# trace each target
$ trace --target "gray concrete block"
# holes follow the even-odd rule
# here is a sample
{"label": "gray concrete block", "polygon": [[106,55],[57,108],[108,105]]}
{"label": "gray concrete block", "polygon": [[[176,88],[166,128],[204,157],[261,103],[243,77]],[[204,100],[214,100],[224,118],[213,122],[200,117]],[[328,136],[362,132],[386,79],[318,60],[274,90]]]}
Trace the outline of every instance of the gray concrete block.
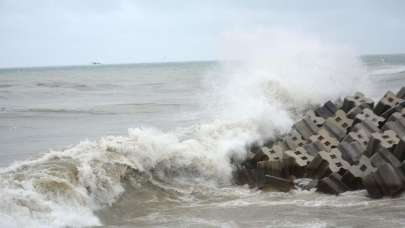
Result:
{"label": "gray concrete block", "polygon": [[401,160],[401,162],[405,160],[405,137],[401,137],[399,142],[395,147],[393,153],[400,162]]}
{"label": "gray concrete block", "polygon": [[244,161],[242,163],[243,166],[249,169],[253,169],[257,168],[257,162],[261,161],[268,160],[268,158],[267,154],[264,153],[263,149],[266,149],[266,147],[261,147],[260,145],[256,144],[252,144],[247,147],[248,152],[246,157]]}
{"label": "gray concrete block", "polygon": [[294,129],[306,140],[308,140],[310,136],[311,136],[317,133],[319,129],[308,117],[306,117],[301,120],[297,122],[293,125],[293,129]]}
{"label": "gray concrete block", "polygon": [[340,151],[336,149],[332,149],[332,150],[328,152],[324,151],[320,151],[318,154],[307,167],[307,173],[308,177],[316,178],[318,179],[326,176],[333,172],[342,174],[346,172],[346,170],[350,168],[350,164],[343,159]]}
{"label": "gray concrete block", "polygon": [[264,147],[263,148],[263,152],[268,156],[270,160],[282,160],[284,152],[288,149],[288,147],[284,142],[280,141],[276,143],[270,148]]}
{"label": "gray concrete block", "polygon": [[331,135],[336,138],[340,141],[344,138],[348,130],[352,125],[353,124],[353,120],[352,120],[347,117],[345,112],[341,110],[338,110],[334,116],[327,119],[324,125],[324,127],[330,134]]}
{"label": "gray concrete block", "polygon": [[305,114],[305,117],[308,117],[318,128],[322,127],[325,121],[325,119],[316,115],[314,111],[311,110],[309,111]]}
{"label": "gray concrete block", "polygon": [[258,168],[262,169],[264,170],[266,174],[268,174],[281,177],[286,176],[287,176],[284,170],[286,168],[281,160],[268,160],[264,161],[261,161],[257,163]]}
{"label": "gray concrete block", "polygon": [[321,128],[316,135],[311,136],[310,139],[311,142],[318,142],[322,145],[323,149],[325,149],[328,151],[338,146],[339,142],[336,138],[330,135],[329,130],[328,132],[325,128]]}
{"label": "gray concrete block", "polygon": [[349,118],[348,118],[345,112],[341,110],[338,110],[333,117],[328,118],[328,120],[332,120],[340,127],[346,130],[346,131],[352,126],[353,122],[354,121]]}
{"label": "gray concrete block", "polygon": [[377,104],[374,109],[374,111],[377,115],[381,115],[382,114],[386,111],[393,108],[397,105],[403,100],[399,98],[391,91],[388,91],[384,96]]}
{"label": "gray concrete block", "polygon": [[325,123],[323,128],[326,129],[329,133],[329,134],[335,138],[339,141],[343,139],[344,138],[346,134],[346,130],[340,127],[333,120],[329,119],[325,122]]}
{"label": "gray concrete block", "polygon": [[310,154],[313,156],[315,156],[321,151],[326,151],[328,150],[320,141],[317,141],[309,143],[305,145],[304,144],[304,149]]}
{"label": "gray concrete block", "polygon": [[288,148],[290,149],[294,149],[298,147],[302,147],[307,143],[305,139],[303,138],[301,134],[299,134],[296,130],[292,130],[289,134],[284,137],[284,141]]}
{"label": "gray concrete block", "polygon": [[[386,163],[378,168],[376,172],[377,177],[379,176],[380,178],[377,178],[377,182],[380,186],[380,190],[381,189],[383,194],[389,196],[395,196],[402,192],[404,187],[402,179],[395,167],[394,167],[390,164]],[[378,183],[379,179],[383,182],[382,183]]]}
{"label": "gray concrete block", "polygon": [[334,115],[338,109],[338,107],[331,101],[327,101],[323,106],[315,110],[315,113],[320,117],[321,117],[325,119],[330,117]]}
{"label": "gray concrete block", "polygon": [[342,109],[343,111],[348,112],[354,108],[361,105],[364,105],[372,109],[374,104],[374,101],[364,96],[365,95],[359,92],[356,92],[354,96],[349,96],[344,99]]}
{"label": "gray concrete block", "polygon": [[338,146],[338,148],[342,155],[342,158],[346,161],[351,165],[354,165],[358,163],[360,158],[365,150],[365,149],[358,141],[355,141],[351,142],[341,142]]}
{"label": "gray concrete block", "polygon": [[360,105],[353,108],[348,112],[347,113],[348,118],[352,119],[356,118],[354,117],[365,109],[370,107],[368,106],[370,105],[365,104],[367,103],[364,103],[360,104]]}
{"label": "gray concrete block", "polygon": [[290,173],[296,177],[300,177],[304,176],[306,166],[312,161],[314,157],[307,152],[303,147],[298,147],[294,150],[288,150],[283,154],[290,159],[291,163],[290,167]]}
{"label": "gray concrete block", "polygon": [[391,122],[390,121],[394,122],[399,119],[404,118],[405,118],[405,108],[403,108],[395,112],[388,118],[387,122]]}
{"label": "gray concrete block", "polygon": [[318,187],[317,191],[328,194],[333,194],[337,195],[347,191],[350,189],[341,181],[341,175],[337,173],[333,173],[330,175],[320,180],[318,184]]}
{"label": "gray concrete block", "polygon": [[377,115],[370,109],[366,108],[367,109],[363,109],[360,113],[356,115],[354,122],[356,123],[361,122],[365,120],[369,120],[369,121],[373,122],[373,124],[377,126],[381,126],[382,124],[385,120],[384,118]]}
{"label": "gray concrete block", "polygon": [[371,163],[370,159],[366,156],[362,155],[356,165],[352,165],[342,177],[342,179],[343,183],[351,189],[354,190],[360,189],[364,187],[363,182],[363,178],[370,174],[371,173],[376,171],[376,169]]}
{"label": "gray concrete block", "polygon": [[390,121],[386,122],[382,128],[384,130],[392,130],[400,137],[405,137],[405,118],[402,117],[402,115],[398,116],[397,114],[396,117],[390,119],[395,119],[395,121]]}
{"label": "gray concrete block", "polygon": [[395,105],[394,107],[390,108],[381,114],[381,116],[385,118],[386,119],[388,119],[392,114],[396,112],[400,112],[401,110],[405,108],[405,101],[401,99],[402,100],[398,103],[400,104]]}
{"label": "gray concrete block", "polygon": [[356,131],[349,132],[345,137],[343,140],[343,142],[351,142],[358,141],[365,151],[366,147],[367,148],[369,140],[369,134],[366,133],[364,129],[361,128]]}
{"label": "gray concrete block", "polygon": [[266,186],[269,186],[270,188],[278,190],[283,192],[287,192],[294,188],[294,183],[293,181],[289,179],[271,175],[265,175],[265,182]]}
{"label": "gray concrete block", "polygon": [[404,175],[405,173],[405,161],[403,161],[402,160],[401,165],[399,168]]}
{"label": "gray concrete block", "polygon": [[405,87],[402,87],[397,93],[396,95],[398,98],[405,99]]}
{"label": "gray concrete block", "polygon": [[379,184],[377,182],[375,173],[371,173],[364,178],[363,179],[363,184],[368,193],[368,196],[375,199],[378,199],[383,197],[383,193],[381,188]]}
{"label": "gray concrete block", "polygon": [[381,133],[378,132],[371,134],[370,141],[369,143],[365,154],[369,157],[370,157],[379,150],[384,149],[388,151],[392,151],[395,146],[395,145],[399,143],[399,139],[394,131],[390,130],[388,130]]}
{"label": "gray concrete block", "polygon": [[360,131],[358,130],[362,129],[366,132],[369,137],[370,138],[372,134],[377,132],[381,132],[381,130],[372,122],[368,120],[364,120],[363,122],[355,124],[352,128],[351,130],[357,132],[355,131]]}
{"label": "gray concrete block", "polygon": [[370,159],[373,166],[378,168],[380,166],[386,164],[384,163],[388,163],[394,166],[395,167],[399,167],[401,164],[399,160],[390,152],[385,149],[381,149],[373,155]]}

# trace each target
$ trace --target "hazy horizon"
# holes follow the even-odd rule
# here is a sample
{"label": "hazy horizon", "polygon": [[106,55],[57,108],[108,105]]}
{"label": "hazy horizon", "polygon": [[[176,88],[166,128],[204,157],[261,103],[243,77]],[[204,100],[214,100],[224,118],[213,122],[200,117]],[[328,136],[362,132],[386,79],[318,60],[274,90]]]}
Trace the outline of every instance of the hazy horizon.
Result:
{"label": "hazy horizon", "polygon": [[[65,67],[69,67],[102,66],[110,66],[131,65],[141,65],[146,64],[144,65],[165,64],[177,64],[199,62],[219,62],[223,60],[217,59],[207,59],[205,60],[182,60],[170,61],[148,62],[133,62],[109,63],[97,62],[97,65],[92,62],[80,64],[75,64],[71,65],[67,64],[65,65],[46,65],[26,66],[22,66],[4,67],[0,67],[0,70],[15,69],[37,68],[52,68]],[[380,53],[382,54],[376,53],[378,54],[365,54],[359,55],[360,58],[364,57],[375,56],[400,56],[404,55],[405,57],[405,53]]]}

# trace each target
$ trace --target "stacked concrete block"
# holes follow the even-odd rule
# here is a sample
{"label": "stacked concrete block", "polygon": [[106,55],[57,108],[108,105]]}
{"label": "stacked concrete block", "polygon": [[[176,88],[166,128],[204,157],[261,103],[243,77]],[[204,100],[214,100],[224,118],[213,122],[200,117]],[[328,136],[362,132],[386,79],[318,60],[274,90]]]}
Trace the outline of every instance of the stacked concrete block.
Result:
{"label": "stacked concrete block", "polygon": [[277,176],[269,175],[265,175],[265,183],[271,186],[271,187],[283,192],[287,192],[290,190],[294,187],[294,183],[293,180]]}
{"label": "stacked concrete block", "polygon": [[364,120],[361,122],[356,124],[352,127],[352,131],[357,131],[361,129],[362,129],[366,132],[369,137],[371,137],[372,134],[377,132],[381,132],[381,131],[375,123],[369,120]]}
{"label": "stacked concrete block", "polygon": [[396,112],[395,112],[392,114],[391,115],[388,120],[388,121],[392,121],[394,122],[399,119],[404,118],[405,118],[405,108],[402,108],[400,109]]}
{"label": "stacked concrete block", "polygon": [[359,113],[355,116],[355,120],[354,121],[355,123],[362,122],[362,121],[367,120],[371,121],[374,125],[379,126],[383,125],[382,124],[385,120],[384,118],[377,115],[370,109],[366,108],[367,109],[364,109]]}
{"label": "stacked concrete block", "polygon": [[294,183],[300,183],[297,178],[305,177],[312,179],[310,187],[316,187],[317,191],[330,194],[338,194],[351,190],[366,189],[371,198],[380,198],[386,196],[396,196],[405,190],[405,86],[396,95],[389,90],[374,108],[374,102],[360,93],[345,98],[342,105],[329,101],[313,111],[308,111],[301,120],[293,125],[291,132],[277,139],[273,139],[265,146],[253,145],[249,147],[249,152],[245,161],[238,166],[238,171],[235,176],[237,184],[247,184],[251,187],[263,189],[269,188],[284,191],[294,188]]}
{"label": "stacked concrete block", "polygon": [[266,174],[268,174],[276,176],[284,176],[283,173],[284,168],[281,160],[267,160],[265,161],[261,161],[257,163],[259,169],[263,169],[264,170]]}
{"label": "stacked concrete block", "polygon": [[370,174],[364,179],[364,185],[367,191],[369,196],[373,198],[380,198],[384,196],[389,196],[393,197],[396,196],[402,192],[404,188],[404,179],[402,171],[388,163],[386,163],[378,167],[377,171]]}
{"label": "stacked concrete block", "polygon": [[346,161],[351,165],[354,165],[358,163],[360,158],[364,152],[366,150],[365,149],[358,141],[355,141],[351,142],[343,142],[338,145],[338,149],[341,153],[342,154],[342,158]]}
{"label": "stacked concrete block", "polygon": [[282,160],[283,156],[283,152],[285,151],[285,147],[283,147],[283,144],[276,144],[271,147],[272,148],[264,147],[263,148],[263,153],[269,158],[265,160]]}
{"label": "stacked concrete block", "polygon": [[339,142],[335,137],[331,136],[329,132],[325,129],[323,128],[319,130],[317,134],[310,137],[310,141],[313,142],[317,142],[317,141],[322,145],[325,150],[329,151],[332,149],[337,147],[339,143]]}
{"label": "stacked concrete block", "polygon": [[347,113],[354,108],[359,106],[364,107],[373,108],[374,104],[373,100],[370,99],[364,96],[365,95],[359,92],[356,92],[354,96],[349,96],[345,98],[343,103],[342,110],[346,112]]}
{"label": "stacked concrete block", "polygon": [[328,152],[324,151],[320,151],[318,154],[307,167],[307,176],[310,177],[318,179],[322,178],[330,174],[331,173],[338,173],[343,174],[346,170],[350,168],[350,164],[343,159],[341,154],[339,150],[335,149],[332,150]]}
{"label": "stacked concrete block", "polygon": [[405,137],[401,137],[398,144],[395,147],[393,153],[400,162],[401,160],[401,162],[405,160]]}
{"label": "stacked concrete block", "polygon": [[[316,115],[314,111],[311,110],[309,111],[305,114],[305,117],[308,117],[318,128],[322,127],[325,121],[326,120],[322,117]],[[333,116],[335,112],[331,115]]]}
{"label": "stacked concrete block", "polygon": [[286,144],[289,149],[294,149],[298,147],[302,147],[306,144],[306,140],[295,130],[292,130],[284,139],[285,144]]}
{"label": "stacked concrete block", "polygon": [[392,114],[389,121],[386,122],[382,128],[384,130],[392,130],[400,137],[405,137],[405,118],[402,116],[405,114],[399,114],[401,113],[397,112],[393,114]]}
{"label": "stacked concrete block", "polygon": [[335,114],[335,115],[327,119],[324,125],[324,128],[334,137],[339,140],[339,141],[343,139],[347,133],[348,129],[352,126],[353,122],[353,120],[352,120],[347,117],[345,112],[341,110],[338,110]]}
{"label": "stacked concrete block", "polygon": [[380,115],[385,118],[386,118],[390,117],[393,113],[398,112],[399,112],[403,109],[405,108],[405,101],[401,99],[401,100],[398,104],[384,112],[384,113]]}
{"label": "stacked concrete block", "polygon": [[342,181],[342,176],[338,173],[333,173],[330,175],[320,180],[318,186],[317,191],[328,194],[333,194],[337,195],[344,192],[348,191],[349,189]]}
{"label": "stacked concrete block", "polygon": [[266,147],[265,146],[263,150],[264,154],[269,158],[258,162],[257,165],[258,168],[265,170],[265,174],[266,173],[273,175],[281,176],[283,173],[284,168],[283,167],[283,153],[282,149],[280,145],[274,145],[271,149]]}
{"label": "stacked concrete block", "polygon": [[285,152],[285,156],[287,156],[290,160],[289,165],[290,169],[290,173],[296,177],[303,177],[305,173],[305,169],[308,164],[312,161],[314,157],[310,154],[302,147],[297,147],[296,149],[292,150],[288,150]]}
{"label": "stacked concrete block", "polygon": [[373,166],[378,168],[378,167],[387,163],[388,163],[394,166],[394,167],[398,167],[401,166],[401,163],[392,153],[385,149],[380,149],[378,152],[373,155],[370,159]]}
{"label": "stacked concrete block", "polygon": [[360,105],[353,108],[348,112],[347,111],[347,116],[351,119],[353,119],[360,113],[365,109],[369,109],[370,106],[365,103],[364,103],[360,104]]}
{"label": "stacked concrete block", "polygon": [[306,140],[308,140],[310,137],[311,136],[317,133],[319,129],[315,124],[309,117],[306,117],[304,118],[293,125],[293,129],[294,129]]}
{"label": "stacked concrete block", "polygon": [[362,155],[358,161],[358,163],[354,165],[352,165],[342,177],[342,181],[348,188],[352,190],[356,190],[364,188],[363,182],[363,178],[365,177],[376,170],[376,169],[372,164],[369,158],[363,155]]}
{"label": "stacked concrete block", "polygon": [[338,108],[335,103],[331,102],[333,101],[327,101],[323,106],[319,108],[314,111],[319,117],[321,117],[325,119],[330,117],[334,115],[338,109]]}
{"label": "stacked concrete block", "polygon": [[385,150],[392,151],[395,146],[399,143],[399,139],[394,131],[390,130],[388,130],[381,133],[378,132],[371,134],[370,140],[366,151],[366,154],[369,158],[379,150]]}
{"label": "stacked concrete block", "polygon": [[356,129],[351,132],[348,133],[343,140],[343,142],[349,142],[347,143],[354,142],[359,142],[361,146],[362,146],[364,150],[367,148],[370,138],[370,136],[364,129],[360,128],[358,129]]}
{"label": "stacked concrete block", "polygon": [[389,91],[384,95],[384,96],[377,104],[374,109],[374,111],[377,115],[381,115],[385,112],[393,108],[399,104],[402,100],[403,99],[398,98],[393,92]]}
{"label": "stacked concrete block", "polygon": [[327,147],[326,149],[324,145],[318,140],[316,141],[312,142],[305,145],[304,144],[304,148],[307,152],[313,156],[315,156],[321,151],[328,151]]}
{"label": "stacked concrete block", "polygon": [[403,87],[397,92],[396,96],[401,99],[405,99],[405,87]]}

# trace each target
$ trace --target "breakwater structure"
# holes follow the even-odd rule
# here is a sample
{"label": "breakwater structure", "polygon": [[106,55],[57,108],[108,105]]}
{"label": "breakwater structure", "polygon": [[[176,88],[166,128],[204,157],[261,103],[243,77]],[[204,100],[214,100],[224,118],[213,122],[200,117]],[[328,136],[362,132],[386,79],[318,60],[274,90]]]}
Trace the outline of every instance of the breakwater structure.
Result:
{"label": "breakwater structure", "polygon": [[294,124],[289,133],[263,143],[250,145],[246,159],[237,163],[234,175],[235,183],[241,185],[248,184],[251,188],[270,189],[280,191],[288,191],[294,188],[310,189],[314,188],[319,192],[337,195],[346,191],[366,189],[369,197],[373,198],[392,197],[399,196],[405,189],[405,86],[396,93],[389,91],[376,103],[359,92],[334,102],[329,101],[320,106],[306,112],[302,119]]}

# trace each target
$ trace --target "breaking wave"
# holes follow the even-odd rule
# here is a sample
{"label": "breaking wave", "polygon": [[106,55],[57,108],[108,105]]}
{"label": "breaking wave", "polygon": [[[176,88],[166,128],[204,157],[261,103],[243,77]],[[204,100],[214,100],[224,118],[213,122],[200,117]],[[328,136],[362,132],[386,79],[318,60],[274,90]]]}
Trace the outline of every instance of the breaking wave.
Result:
{"label": "breaking wave", "polygon": [[134,188],[143,188],[150,185],[168,191],[179,186],[190,184],[206,185],[212,188],[221,188],[232,184],[232,159],[242,159],[246,153],[246,146],[253,142],[257,142],[288,130],[297,114],[308,106],[349,94],[358,89],[366,90],[368,85],[362,64],[357,56],[349,48],[326,44],[320,40],[306,34],[276,30],[272,31],[260,29],[255,31],[230,33],[224,35],[224,58],[234,61],[224,63],[221,71],[208,73],[204,84],[206,91],[202,96],[203,111],[209,114],[206,120],[186,128],[180,128],[165,132],[155,128],[143,128],[129,129],[128,136],[108,136],[95,141],[85,141],[68,149],[60,151],[51,151],[29,161],[18,162],[0,171],[0,192],[3,201],[0,207],[0,226],[15,227],[25,226],[36,227],[85,226],[100,225],[100,220],[93,212],[102,208],[110,206],[126,191],[126,185],[131,182]]}

